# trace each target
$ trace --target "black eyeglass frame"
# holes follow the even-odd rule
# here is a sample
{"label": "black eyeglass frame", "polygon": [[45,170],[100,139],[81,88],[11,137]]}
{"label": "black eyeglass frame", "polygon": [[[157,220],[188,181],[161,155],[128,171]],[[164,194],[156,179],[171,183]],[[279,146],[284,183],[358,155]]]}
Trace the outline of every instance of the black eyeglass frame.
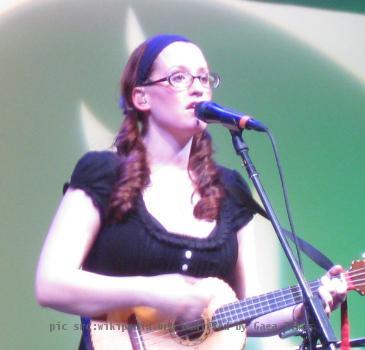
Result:
{"label": "black eyeglass frame", "polygon": [[[139,85],[142,86],[148,86],[156,84],[160,82],[162,82],[167,81],[170,85],[171,86],[177,89],[189,89],[193,83],[196,78],[199,79],[200,82],[204,88],[208,88],[203,84],[201,80],[204,76],[206,74],[208,75],[209,83],[209,87],[212,88],[218,88],[221,80],[219,75],[216,73],[212,73],[214,72],[200,74],[195,76],[190,73],[186,71],[182,72],[176,71],[163,78],[153,81],[147,81]],[[178,87],[174,85],[171,81],[171,77],[175,74],[177,74],[178,73],[182,73],[187,74],[191,76],[191,80],[190,84],[185,87]],[[213,78],[214,85],[210,85],[210,77],[214,77]]]}

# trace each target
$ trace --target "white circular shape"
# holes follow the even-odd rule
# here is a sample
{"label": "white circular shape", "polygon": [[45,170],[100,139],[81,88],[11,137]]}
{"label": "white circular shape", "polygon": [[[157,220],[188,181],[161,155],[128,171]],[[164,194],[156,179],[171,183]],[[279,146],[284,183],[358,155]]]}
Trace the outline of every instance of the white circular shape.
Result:
{"label": "white circular shape", "polygon": [[187,259],[191,259],[192,256],[192,252],[190,250],[186,250],[185,253],[186,260]]}

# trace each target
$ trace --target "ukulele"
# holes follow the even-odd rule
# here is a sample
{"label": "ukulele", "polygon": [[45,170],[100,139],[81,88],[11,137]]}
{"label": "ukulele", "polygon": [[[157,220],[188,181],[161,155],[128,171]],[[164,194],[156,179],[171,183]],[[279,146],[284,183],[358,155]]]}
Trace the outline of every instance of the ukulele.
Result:
{"label": "ukulele", "polygon": [[[244,324],[262,315],[301,303],[303,301],[300,286],[294,286],[241,300],[237,300],[236,295],[229,285],[217,278],[210,277],[198,281],[211,291],[215,290],[215,294],[210,303],[198,319],[190,321],[184,321],[180,319],[170,319],[160,313],[155,309],[147,307],[139,307],[111,312],[102,320],[94,319],[90,321],[90,332],[91,340],[95,350],[162,350],[166,349],[173,350],[216,350],[227,349],[238,350],[244,347],[246,340],[246,330]],[[338,276],[346,282],[348,291],[353,290],[365,295],[365,260],[352,261],[351,268]],[[309,283],[312,292],[316,294],[321,283],[319,279]]]}

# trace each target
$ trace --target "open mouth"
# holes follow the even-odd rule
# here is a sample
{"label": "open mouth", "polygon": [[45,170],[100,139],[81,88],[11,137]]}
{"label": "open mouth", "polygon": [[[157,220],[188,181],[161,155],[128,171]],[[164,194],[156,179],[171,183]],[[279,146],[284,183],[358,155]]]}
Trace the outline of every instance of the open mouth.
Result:
{"label": "open mouth", "polygon": [[195,110],[195,106],[197,105],[197,102],[193,102],[189,104],[186,109],[191,109]]}

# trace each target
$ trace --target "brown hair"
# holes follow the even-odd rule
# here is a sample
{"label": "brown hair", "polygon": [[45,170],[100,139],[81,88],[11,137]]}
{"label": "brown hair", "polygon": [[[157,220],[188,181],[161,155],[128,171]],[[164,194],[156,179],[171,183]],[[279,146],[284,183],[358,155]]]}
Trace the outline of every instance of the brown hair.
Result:
{"label": "brown hair", "polygon": [[[150,170],[147,161],[147,153],[142,138],[146,134],[148,125],[145,115],[133,107],[132,96],[133,89],[137,84],[137,71],[139,62],[147,45],[145,42],[137,47],[130,57],[123,72],[121,80],[121,92],[125,117],[115,140],[114,144],[121,159],[121,166],[119,179],[112,194],[108,212],[108,218],[113,221],[121,220],[135,205],[137,197],[149,183]],[[211,137],[206,130],[194,136],[190,156],[188,168],[191,178],[201,198],[195,206],[194,211],[194,217],[211,221],[218,219],[220,204],[223,197],[224,191],[219,179],[218,169],[212,158],[212,153]]]}

